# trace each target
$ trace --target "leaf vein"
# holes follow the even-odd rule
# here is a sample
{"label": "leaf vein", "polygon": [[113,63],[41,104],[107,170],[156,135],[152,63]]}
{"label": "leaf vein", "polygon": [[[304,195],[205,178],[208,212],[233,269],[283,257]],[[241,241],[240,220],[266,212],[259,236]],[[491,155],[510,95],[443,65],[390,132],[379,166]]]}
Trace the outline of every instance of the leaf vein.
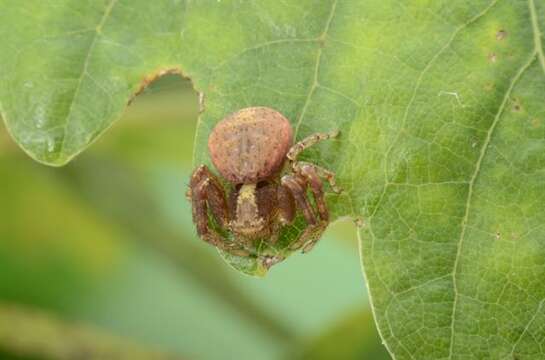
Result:
{"label": "leaf vein", "polygon": [[319,84],[317,86],[333,94],[343,98],[347,100],[353,104],[357,107],[361,107],[361,104],[355,99],[339,91],[329,87]]}
{"label": "leaf vein", "polygon": [[514,355],[516,348],[526,333],[537,317],[541,310],[545,302],[545,299],[544,299],[540,301],[536,310],[532,317],[531,317],[521,333],[517,340],[514,344],[512,348],[511,355]]}
{"label": "leaf vein", "polygon": [[383,190],[370,216],[374,216],[374,215],[381,205],[389,184],[388,173],[388,160],[395,144],[399,143],[399,138],[403,132],[405,127],[409,112],[415,100],[425,74],[429,71],[435,62],[450,46],[461,31],[484,16],[496,5],[499,0],[493,0],[490,4],[479,13],[468,21],[457,28],[455,30],[444,45],[439,50],[429,61],[421,72],[416,81],[414,89],[410,99],[404,111],[402,122],[400,129],[386,151],[384,162],[384,170],[385,182]]}
{"label": "leaf vein", "polygon": [[[316,61],[314,69],[314,75],[312,83],[298,120],[297,121],[295,129],[294,138],[296,138],[301,124],[308,107],[311,101],[311,99],[319,84],[318,79],[322,53],[323,51],[323,47],[319,45],[317,52]],[[330,13],[326,22],[325,28],[321,34],[318,39],[324,41],[327,35],[331,25],[335,13],[338,0],[335,0],[332,4]]]}
{"label": "leaf vein", "polygon": [[95,33],[88,50],[84,61],[82,71],[75,89],[65,121],[64,127],[64,131],[59,150],[59,155],[62,155],[66,142],[68,136],[67,129],[70,123],[73,110],[74,110],[74,105],[81,89],[82,84],[85,76],[89,76],[88,69],[89,62],[97,40],[104,26],[114,7],[118,0],[110,0],[110,3],[108,4],[100,21],[97,25]]}
{"label": "leaf vein", "polygon": [[473,194],[475,183],[481,168],[482,162],[487,152],[494,132],[507,104],[513,89],[524,73],[536,59],[536,54],[534,51],[528,60],[517,72],[513,78],[504,96],[499,108],[489,129],[477,160],[474,171],[470,179],[468,187],[468,193],[466,201],[464,216],[462,220],[460,236],[457,246],[457,250],[452,273],[452,277],[454,292],[454,296],[451,319],[451,334],[449,356],[450,360],[453,354],[454,334],[454,327],[455,323],[458,298],[460,295],[457,287],[456,274],[458,271],[462,248],[469,217],[469,212]]}
{"label": "leaf vein", "polygon": [[535,49],[539,59],[542,69],[545,75],[545,54],[542,45],[542,39],[543,35],[539,27],[539,24],[537,16],[537,12],[534,0],[529,0],[529,7],[533,32]]}

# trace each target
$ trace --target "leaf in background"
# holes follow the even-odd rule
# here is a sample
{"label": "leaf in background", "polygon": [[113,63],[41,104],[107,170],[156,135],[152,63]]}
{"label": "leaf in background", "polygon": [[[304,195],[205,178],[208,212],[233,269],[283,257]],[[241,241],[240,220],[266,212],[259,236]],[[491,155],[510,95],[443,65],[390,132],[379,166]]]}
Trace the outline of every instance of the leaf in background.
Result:
{"label": "leaf in background", "polygon": [[69,312],[88,295],[90,290],[116,269],[126,259],[117,240],[118,234],[57,182],[42,171],[35,171],[40,167],[16,157],[11,158],[2,154],[0,162],[0,295],[5,300],[22,302]]}
{"label": "leaf in background", "polygon": [[101,161],[85,158],[68,167],[64,173],[64,184],[82,197],[94,208],[120,226],[134,239],[138,240],[147,247],[155,249],[211,293],[232,307],[242,318],[246,318],[273,337],[277,338],[281,341],[290,342],[294,334],[282,321],[272,316],[261,306],[248,298],[224,271],[217,271],[217,258],[211,257],[192,241],[181,241],[181,237],[168,226],[154,202],[139,179],[138,173],[125,168],[120,163],[108,162],[105,158]]}
{"label": "leaf in background", "polygon": [[205,142],[210,129],[225,115],[244,106],[263,105],[278,109],[291,119],[299,138],[318,130],[341,129],[342,138],[308,152],[308,159],[334,167],[345,190],[344,196],[329,198],[335,216],[362,216],[367,224],[360,231],[364,263],[379,327],[389,348],[396,358],[543,358],[541,329],[545,324],[545,286],[544,199],[545,130],[545,59],[542,34],[545,27],[545,5],[534,0],[420,1],[369,0],[359,1],[236,2],[232,1],[82,1],[76,6],[67,0],[44,3],[31,1],[20,4],[2,0],[0,17],[2,46],[0,57],[0,110],[14,138],[37,160],[62,165],[109,126],[147,75],[176,67],[192,78],[195,88],[205,93],[207,101],[196,138],[195,161],[208,163]]}
{"label": "leaf in background", "polygon": [[359,311],[350,313],[336,324],[328,329],[321,335],[307,342],[301,349],[298,354],[294,354],[291,358],[295,359],[324,360],[332,359],[355,360],[367,359],[378,360],[387,360],[392,359],[382,344],[380,339],[376,332],[371,309],[366,308]]}
{"label": "leaf in background", "polygon": [[48,313],[27,307],[5,303],[0,303],[0,349],[8,353],[0,354],[4,360],[8,356],[14,356],[27,358],[64,360],[81,359],[108,359],[131,360],[144,359],[168,360],[182,359],[182,357],[172,354],[168,355],[157,351],[146,350],[134,344],[100,332],[93,328],[63,321]]}
{"label": "leaf in background", "polygon": [[[124,165],[107,159],[103,161],[86,161],[86,156],[72,166],[61,169],[51,169],[25,160],[19,152],[11,151],[0,156],[0,299],[52,310],[66,318],[89,323],[144,345],[149,344],[174,353],[196,353],[207,358],[215,358],[228,350],[234,356],[251,357],[267,350],[267,359],[272,359],[292,344],[296,336],[293,327],[283,318],[271,313],[269,308],[251,297],[211,248],[191,237],[181,234],[165,224],[165,220],[150,198],[150,189],[139,185],[141,173],[128,171]],[[0,334],[0,359],[6,358],[3,349],[12,353],[16,347],[22,353],[34,353],[37,340],[26,335],[33,324],[26,323],[11,329],[11,336]],[[52,352],[61,347],[78,348],[77,339],[67,337],[62,345],[51,341]],[[3,323],[8,334],[13,321],[0,311],[0,327]],[[92,347],[89,352],[99,352],[100,348]],[[214,341],[215,347],[209,347],[209,341]],[[130,243],[133,239],[141,242]]]}

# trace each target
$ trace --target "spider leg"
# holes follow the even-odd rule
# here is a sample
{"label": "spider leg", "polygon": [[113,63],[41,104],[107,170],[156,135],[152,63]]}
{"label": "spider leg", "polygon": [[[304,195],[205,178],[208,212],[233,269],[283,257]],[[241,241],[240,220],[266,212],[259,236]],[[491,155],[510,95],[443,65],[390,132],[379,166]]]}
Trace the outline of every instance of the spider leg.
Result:
{"label": "spider leg", "polygon": [[287,158],[292,161],[296,161],[298,156],[301,152],[317,143],[328,139],[333,138],[339,135],[339,130],[335,130],[330,132],[324,133],[316,133],[307,137],[293,145],[290,149],[287,154]]}
{"label": "spider leg", "polygon": [[[307,137],[291,147],[286,156],[290,160],[294,175],[287,175],[282,178],[281,185],[287,188],[291,193],[306,219],[308,226],[297,240],[289,248],[293,250],[302,248],[302,252],[308,252],[313,248],[327,227],[329,220],[329,212],[325,201],[322,178],[327,180],[332,190],[336,193],[343,191],[337,186],[334,172],[310,163],[297,161],[297,158],[301,152],[319,142],[339,136],[339,131],[335,130],[327,133],[317,133]],[[315,216],[307,198],[307,188],[310,188],[318,212],[319,220]]]}
{"label": "spider leg", "polygon": [[285,225],[290,224],[294,220],[296,212],[296,208],[295,206],[294,199],[287,187],[281,185],[277,187],[277,199],[279,214],[278,213],[280,224]]}
{"label": "spider leg", "polygon": [[321,221],[316,226],[308,227],[300,237],[295,245],[295,249],[302,247],[302,252],[306,253],[312,250],[319,240],[326,229],[328,224],[329,223],[325,221]]}
{"label": "spider leg", "polygon": [[242,256],[246,256],[250,254],[241,245],[234,242],[226,242],[222,236],[209,226],[208,207],[210,209],[214,218],[221,227],[225,226],[229,220],[229,214],[224,192],[219,181],[208,169],[204,164],[196,169],[191,178],[190,187],[190,196],[192,204],[193,221],[196,225],[198,235],[205,241],[220,249],[235,255]]}
{"label": "spider leg", "polygon": [[315,167],[312,165],[304,165],[300,168],[299,175],[305,179],[313,195],[320,219],[323,221],[329,221],[329,213],[325,201],[323,187],[323,183],[317,172]]}
{"label": "spider leg", "polygon": [[286,156],[292,163],[293,172],[301,173],[301,169],[306,165],[313,166],[319,177],[326,179],[335,193],[339,193],[343,190],[337,186],[334,172],[310,163],[297,160],[298,155],[304,150],[321,141],[333,138],[339,135],[339,131],[335,130],[327,133],[317,133],[309,136],[291,147]]}
{"label": "spider leg", "polygon": [[221,227],[225,227],[229,221],[229,211],[223,188],[219,180],[205,165],[200,165],[194,172],[191,178],[190,186],[191,196],[189,197],[193,198],[193,190],[198,189],[199,186],[202,186],[206,201],[215,219]]}
{"label": "spider leg", "polygon": [[305,179],[299,176],[295,175],[286,175],[281,178],[281,186],[285,187],[289,191],[293,197],[297,205],[301,210],[305,219],[309,225],[314,225],[317,223],[317,219],[311,206],[307,198],[306,189],[307,185]]}
{"label": "spider leg", "polygon": [[310,251],[315,245],[325,230],[329,222],[329,212],[325,200],[323,189],[323,183],[316,167],[311,164],[305,164],[299,168],[297,173],[293,176],[301,187],[299,189],[289,188],[295,198],[296,194],[292,191],[298,191],[308,204],[306,189],[309,188],[314,198],[319,218],[314,222],[308,222],[308,226],[303,233],[289,248],[293,250],[302,248],[304,253]]}
{"label": "spider leg", "polygon": [[304,167],[312,167],[314,171],[318,177],[323,178],[328,182],[331,188],[334,192],[338,194],[342,192],[342,189],[337,185],[336,180],[336,174],[329,170],[311,163],[302,161],[298,161],[293,164],[294,171],[297,173],[301,173]]}

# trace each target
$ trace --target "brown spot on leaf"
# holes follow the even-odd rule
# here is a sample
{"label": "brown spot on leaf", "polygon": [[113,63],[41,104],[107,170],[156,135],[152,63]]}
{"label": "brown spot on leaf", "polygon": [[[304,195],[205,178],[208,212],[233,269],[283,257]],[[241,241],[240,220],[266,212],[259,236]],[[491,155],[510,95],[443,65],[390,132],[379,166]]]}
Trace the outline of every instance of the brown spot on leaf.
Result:
{"label": "brown spot on leaf", "polygon": [[356,227],[361,228],[365,226],[365,222],[364,222],[363,218],[359,217],[355,217],[354,220],[354,224],[355,222]]}
{"label": "brown spot on leaf", "polygon": [[484,89],[487,91],[492,91],[495,87],[496,86],[492,83],[487,83],[486,85],[485,83]]}
{"label": "brown spot on leaf", "polygon": [[493,63],[495,63],[497,60],[497,55],[494,53],[490,53],[488,56],[488,60]]}
{"label": "brown spot on leaf", "polygon": [[522,111],[522,107],[520,101],[520,99],[516,98],[515,97],[512,101],[512,111],[514,112],[518,112]]}
{"label": "brown spot on leaf", "polygon": [[321,49],[325,48],[326,43],[326,39],[322,37],[321,36],[318,40],[318,44]]}
{"label": "brown spot on leaf", "polygon": [[496,34],[496,39],[499,41],[503,40],[507,37],[508,33],[504,29],[500,29]]}

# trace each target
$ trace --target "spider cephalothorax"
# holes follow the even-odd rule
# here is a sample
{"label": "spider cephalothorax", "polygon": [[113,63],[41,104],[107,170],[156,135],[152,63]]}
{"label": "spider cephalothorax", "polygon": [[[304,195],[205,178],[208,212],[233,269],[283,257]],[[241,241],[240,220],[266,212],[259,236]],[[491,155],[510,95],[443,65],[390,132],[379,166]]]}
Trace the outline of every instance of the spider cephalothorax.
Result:
{"label": "spider cephalothorax", "polygon": [[[264,107],[252,107],[238,111],[219,122],[210,134],[208,145],[213,164],[224,179],[232,185],[228,197],[221,181],[203,164],[192,173],[189,192],[193,208],[193,219],[200,237],[220,249],[239,256],[247,256],[255,253],[255,241],[259,239],[272,245],[276,243],[281,227],[292,223],[299,209],[308,225],[302,235],[289,247],[293,250],[302,248],[305,253],[312,248],[329,222],[329,214],[324,196],[322,178],[327,179],[333,191],[340,192],[333,173],[314,164],[296,161],[298,154],[308,147],[320,141],[336,136],[338,132],[314,134],[293,145],[293,132],[289,121],[277,111]],[[233,240],[226,239],[210,224],[209,211],[218,227],[233,233]],[[312,193],[316,210],[308,199],[307,190]],[[265,259],[270,265],[280,259]],[[282,172],[286,159],[290,164]]]}

